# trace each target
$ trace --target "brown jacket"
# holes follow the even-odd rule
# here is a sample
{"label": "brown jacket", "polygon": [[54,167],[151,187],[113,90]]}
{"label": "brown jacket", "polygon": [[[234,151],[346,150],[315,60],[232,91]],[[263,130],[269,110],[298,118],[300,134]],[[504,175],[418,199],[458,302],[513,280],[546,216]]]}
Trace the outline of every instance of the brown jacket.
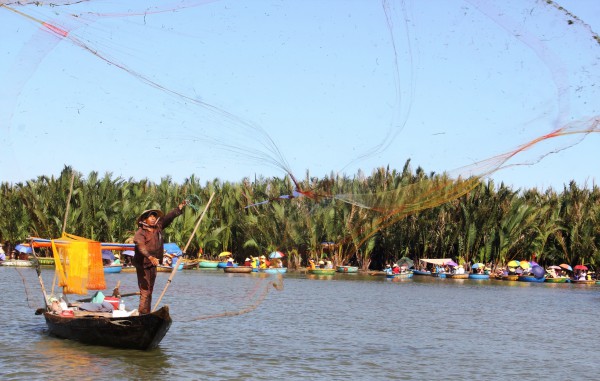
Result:
{"label": "brown jacket", "polygon": [[178,207],[176,207],[158,220],[155,228],[150,228],[140,224],[140,225],[134,236],[135,250],[135,254],[132,261],[135,267],[143,266],[143,268],[148,268],[153,266],[148,258],[151,256],[158,258],[160,264],[162,263],[164,251],[164,240],[162,230],[170,225],[170,224],[175,218],[183,213]]}

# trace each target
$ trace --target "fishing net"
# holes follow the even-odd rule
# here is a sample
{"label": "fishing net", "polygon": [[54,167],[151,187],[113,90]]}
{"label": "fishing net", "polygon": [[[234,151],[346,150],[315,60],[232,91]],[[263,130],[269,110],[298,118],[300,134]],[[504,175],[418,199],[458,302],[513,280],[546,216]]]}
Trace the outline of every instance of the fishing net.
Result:
{"label": "fishing net", "polygon": [[51,241],[53,254],[55,261],[55,269],[58,280],[58,285],[64,287],[64,292],[71,294],[86,294],[88,290],[101,290],[106,288],[104,273],[101,255],[101,247],[99,242],[64,233],[61,238]]}

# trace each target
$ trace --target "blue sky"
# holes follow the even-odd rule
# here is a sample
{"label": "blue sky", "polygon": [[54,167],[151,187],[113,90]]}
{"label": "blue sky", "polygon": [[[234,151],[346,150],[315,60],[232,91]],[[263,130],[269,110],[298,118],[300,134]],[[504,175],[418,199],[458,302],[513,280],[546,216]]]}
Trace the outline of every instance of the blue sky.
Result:
{"label": "blue sky", "polygon": [[[94,1],[54,7],[10,5],[31,18],[0,8],[0,85],[1,142],[0,181],[21,182],[42,175],[57,175],[66,164],[85,174],[96,171],[126,178],[159,180],[166,175],[179,182],[193,174],[205,182],[217,178],[234,181],[253,176],[285,176],[285,172],[269,164],[269,138],[297,177],[344,173],[352,177],[359,169],[368,175],[375,167],[388,166],[401,170],[407,159],[429,172],[451,171],[505,152],[564,125],[600,115],[600,46],[591,37],[600,30],[600,3],[593,0],[563,1],[559,4],[579,18],[572,26],[567,21],[573,18],[542,1],[325,1],[263,1],[223,1],[145,2]],[[509,164],[529,163],[554,150],[539,163],[497,170],[491,177],[512,186],[562,189],[564,182],[594,183],[600,174],[595,159],[599,134],[591,134],[578,144],[562,152],[582,135],[549,140],[514,158]],[[35,20],[47,22],[69,32],[68,38],[56,37]],[[153,3],[175,11],[143,14]]]}

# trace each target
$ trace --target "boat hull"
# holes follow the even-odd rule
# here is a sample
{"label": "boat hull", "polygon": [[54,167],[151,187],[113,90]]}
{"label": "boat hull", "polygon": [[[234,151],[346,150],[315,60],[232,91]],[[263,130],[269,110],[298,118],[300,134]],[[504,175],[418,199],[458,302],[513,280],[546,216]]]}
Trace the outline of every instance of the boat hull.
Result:
{"label": "boat hull", "polygon": [[285,273],[287,272],[287,268],[283,267],[285,268],[273,268],[259,269],[259,272],[272,274]]}
{"label": "boat hull", "polygon": [[479,280],[483,280],[490,279],[490,275],[488,274],[469,274],[468,278],[471,279]]}
{"label": "boat hull", "polygon": [[386,274],[386,278],[391,279],[408,279],[412,278],[414,274],[411,272],[406,272],[408,273],[390,274]]}
{"label": "boat hull", "polygon": [[545,277],[537,278],[533,276],[519,276],[518,279],[518,281],[540,283],[545,281]]}
{"label": "boat hull", "polygon": [[55,337],[72,340],[87,344],[127,349],[146,350],[156,348],[171,326],[172,320],[170,316],[168,306],[164,306],[153,313],[143,315],[117,318],[90,315],[84,316],[66,317],[45,311],[44,315],[50,334]]}
{"label": "boat hull", "polygon": [[200,261],[198,265],[199,265],[200,268],[217,268],[219,263],[218,261]]}
{"label": "boat hull", "polygon": [[325,269],[317,268],[315,269],[309,269],[308,272],[309,274],[320,275],[334,275],[336,271],[335,269]]}
{"label": "boat hull", "polygon": [[464,274],[446,274],[446,278],[451,279],[468,279],[470,274],[466,273]]}
{"label": "boat hull", "polygon": [[429,271],[417,270],[413,270],[413,274],[416,275],[424,275],[431,276],[431,272]]}
{"label": "boat hull", "polygon": [[594,284],[597,282],[594,280],[575,280],[571,279],[570,282],[575,284],[579,284],[590,285]]}
{"label": "boat hull", "polygon": [[23,267],[29,267],[33,266],[32,262],[30,260],[12,259],[10,260],[6,260],[0,263],[4,266]]}
{"label": "boat hull", "polygon": [[516,281],[520,278],[518,277],[520,276],[513,274],[509,275],[502,275],[501,279],[505,281]]}
{"label": "boat hull", "polygon": [[249,266],[243,266],[231,267],[232,266],[223,268],[223,271],[226,273],[251,273],[253,270],[253,268]]}
{"label": "boat hull", "polygon": [[104,266],[104,273],[120,273],[122,270],[123,266],[121,265],[112,265],[110,266]]}
{"label": "boat hull", "polygon": [[[157,266],[157,272],[172,272],[174,269],[174,267],[168,266]],[[177,271],[181,271],[183,268],[183,263],[180,263],[177,269]]]}
{"label": "boat hull", "polygon": [[358,271],[358,267],[356,266],[338,266],[336,269],[337,272],[344,273],[357,273]]}
{"label": "boat hull", "polygon": [[546,277],[545,282],[550,283],[567,283],[569,280],[569,278],[565,277],[559,277],[557,278],[547,278]]}
{"label": "boat hull", "polygon": [[38,260],[40,265],[43,266],[55,266],[55,259],[52,257],[38,257],[37,260]]}

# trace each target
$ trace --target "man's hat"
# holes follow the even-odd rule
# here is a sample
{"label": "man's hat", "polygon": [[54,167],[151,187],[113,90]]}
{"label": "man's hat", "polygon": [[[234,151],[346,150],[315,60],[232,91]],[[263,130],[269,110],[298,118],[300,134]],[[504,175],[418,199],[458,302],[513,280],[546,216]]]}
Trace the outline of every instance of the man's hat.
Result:
{"label": "man's hat", "polygon": [[165,214],[160,210],[156,209],[148,209],[150,210],[145,210],[139,217],[137,222],[140,223],[147,219],[150,215],[154,213],[158,219],[159,218],[161,217]]}

